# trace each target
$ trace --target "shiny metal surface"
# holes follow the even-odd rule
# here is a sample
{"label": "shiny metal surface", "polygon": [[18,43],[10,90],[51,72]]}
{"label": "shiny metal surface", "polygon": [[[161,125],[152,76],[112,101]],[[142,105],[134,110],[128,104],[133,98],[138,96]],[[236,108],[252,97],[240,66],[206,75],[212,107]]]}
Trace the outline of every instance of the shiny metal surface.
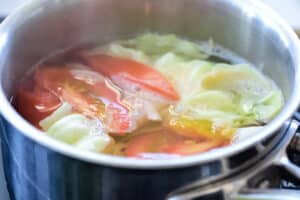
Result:
{"label": "shiny metal surface", "polygon": [[284,190],[279,190],[271,189],[269,190],[252,190],[244,191],[248,193],[246,194],[241,194],[237,195],[232,199],[235,200],[299,200],[300,194],[300,192],[298,191]]}
{"label": "shiny metal surface", "polygon": [[[54,1],[40,0],[35,0],[20,9],[4,21],[0,28],[0,80],[1,84],[0,105],[3,116],[11,122],[28,137],[54,150],[75,158],[96,163],[104,163],[108,165],[136,168],[166,168],[190,165],[220,158],[234,153],[248,147],[274,133],[292,114],[296,109],[300,99],[298,82],[299,78],[299,43],[296,36],[287,24],[282,21],[278,16],[257,1],[225,0],[182,0],[135,0],[129,1],[107,0],[58,0]],[[287,104],[277,118],[258,134],[241,143],[222,149],[195,156],[163,162],[157,161],[143,161],[106,156],[83,152],[75,152],[73,148],[46,137],[23,120],[14,110],[11,106],[9,100],[13,94],[14,87],[27,70],[41,59],[58,50],[70,47],[79,43],[92,42],[105,42],[110,40],[128,37],[146,31],[151,31],[165,33],[174,33],[193,40],[206,40],[211,38],[218,43],[236,52],[254,64],[262,68],[264,72],[276,81],[279,86],[283,89]]]}
{"label": "shiny metal surface", "polygon": [[204,179],[222,172],[219,161],[210,162],[200,165],[164,170],[148,170],[128,169],[108,166],[81,161],[50,150],[42,145],[30,140],[13,127],[11,124],[4,120],[0,120],[2,129],[2,147],[4,163],[4,168],[11,200],[110,200],[128,199],[159,200],[163,200],[168,193],[176,188],[194,181],[198,179]]}
{"label": "shiny metal surface", "polygon": [[291,148],[294,148],[292,149],[298,152],[300,152],[300,133],[297,133],[291,143]]}
{"label": "shiny metal surface", "polygon": [[293,138],[299,126],[299,122],[294,120],[293,120],[289,128],[286,132],[279,134],[277,139],[272,141],[271,147],[267,148],[266,152],[262,152],[256,163],[249,166],[246,166],[237,173],[228,175],[218,180],[211,180],[207,181],[205,180],[199,181],[191,187],[184,187],[170,193],[167,199],[170,200],[191,200],[202,197],[214,192],[222,191],[225,195],[226,199],[240,200],[243,199],[259,200],[266,199],[275,200],[279,199],[296,200],[300,198],[300,191],[291,190],[269,189],[262,189],[248,188],[250,179],[256,177],[261,172],[265,170],[267,174],[267,168],[273,165],[282,166],[296,178],[300,181],[300,171],[299,167],[292,163],[287,156],[287,148],[290,142]]}
{"label": "shiny metal surface", "polygon": [[[3,130],[1,136],[4,141],[2,149],[5,162],[5,169],[10,192],[15,199],[29,200],[50,199],[58,200],[77,199],[163,199],[167,193],[188,183],[214,176],[223,172],[221,166],[232,156],[252,148],[256,148],[256,144],[279,133],[279,129],[292,115],[297,108],[300,101],[299,88],[299,79],[300,49],[298,39],[289,26],[276,15],[258,1],[246,0],[135,0],[128,1],[111,0],[33,0],[15,12],[0,25],[0,111],[3,117]],[[29,124],[16,113],[10,102],[15,87],[27,71],[40,60],[59,50],[69,48],[75,45],[94,42],[102,43],[117,39],[130,37],[147,31],[165,33],[175,33],[181,36],[195,41],[212,39],[216,42],[239,54],[260,68],[278,84],[284,92],[286,103],[283,109],[277,117],[260,132],[250,137],[246,141],[199,155],[163,161],[129,159],[78,151],[72,147],[49,138]]]}

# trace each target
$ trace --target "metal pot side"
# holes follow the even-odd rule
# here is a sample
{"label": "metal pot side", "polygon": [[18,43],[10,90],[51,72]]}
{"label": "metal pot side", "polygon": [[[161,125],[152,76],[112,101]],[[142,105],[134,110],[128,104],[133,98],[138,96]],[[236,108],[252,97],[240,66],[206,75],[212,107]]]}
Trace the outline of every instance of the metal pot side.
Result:
{"label": "metal pot side", "polygon": [[[55,1],[41,0],[33,0],[8,17],[0,27],[0,111],[3,117],[3,127],[2,136],[6,175],[9,182],[10,189],[15,192],[15,199],[44,199],[32,190],[37,190],[46,197],[54,200],[77,199],[162,199],[165,194],[175,188],[189,182],[219,173],[219,160],[250,148],[257,143],[275,134],[278,129],[289,119],[297,108],[300,100],[298,81],[300,77],[298,68],[300,51],[298,39],[289,26],[270,10],[257,1],[233,0],[135,0],[128,1],[110,0],[59,0]],[[15,87],[29,69],[40,60],[59,50],[69,48],[77,44],[98,42],[103,43],[116,39],[127,38],[147,31],[163,33],[174,33],[178,35],[195,41],[211,39],[237,53],[259,67],[279,85],[284,92],[286,103],[280,114],[259,133],[240,143],[221,149],[189,157],[164,161],[139,160],[122,158],[77,151],[73,148],[52,139],[34,128],[18,115],[9,103]]]}

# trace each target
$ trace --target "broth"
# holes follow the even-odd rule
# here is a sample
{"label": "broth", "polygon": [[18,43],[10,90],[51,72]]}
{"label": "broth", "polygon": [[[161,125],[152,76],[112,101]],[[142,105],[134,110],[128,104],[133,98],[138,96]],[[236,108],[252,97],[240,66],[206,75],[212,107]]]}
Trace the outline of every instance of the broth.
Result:
{"label": "broth", "polygon": [[260,126],[270,121],[280,110],[283,104],[282,93],[275,83],[246,61],[235,54],[211,42],[194,43],[177,37],[173,35],[161,35],[149,33],[129,40],[115,41],[105,45],[62,52],[48,58],[34,67],[20,83],[15,97],[14,104],[16,108],[23,117],[36,127],[44,131],[52,137],[61,141],[75,146],[79,149],[116,155],[148,159],[168,159],[200,153],[224,146],[229,145],[232,141],[238,129],[248,126]]}

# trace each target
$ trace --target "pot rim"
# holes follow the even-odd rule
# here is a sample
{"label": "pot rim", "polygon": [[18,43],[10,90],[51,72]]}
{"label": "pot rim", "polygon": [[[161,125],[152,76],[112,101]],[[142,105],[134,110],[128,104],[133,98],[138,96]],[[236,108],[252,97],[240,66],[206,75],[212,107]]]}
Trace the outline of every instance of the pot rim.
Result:
{"label": "pot rim", "polygon": [[[261,13],[262,17],[268,21],[272,20],[276,25],[288,38],[287,44],[291,52],[293,52],[293,58],[295,62],[294,86],[290,97],[279,115],[260,131],[261,133],[242,142],[206,152],[201,154],[167,160],[143,160],[100,154],[79,150],[74,147],[63,143],[47,136],[23,119],[15,110],[5,95],[2,87],[0,87],[0,112],[4,118],[23,134],[27,137],[49,149],[66,156],[83,161],[96,164],[121,168],[138,169],[165,169],[178,168],[192,166],[215,161],[227,157],[243,150],[265,139],[275,133],[293,114],[297,109],[300,99],[300,95],[299,94],[300,88],[297,84],[300,80],[300,73],[299,69],[300,65],[300,44],[296,35],[290,26],[273,11],[261,2],[258,0],[224,0],[236,4],[242,8],[246,6],[257,12]],[[32,0],[16,9],[14,13],[8,16],[0,26],[0,49],[1,47],[1,37],[5,37],[5,28],[16,21],[21,16],[25,13],[31,13],[33,9],[40,8],[38,7],[48,0]],[[4,66],[0,66],[0,74],[4,70]],[[0,77],[0,83],[2,83],[2,77]]]}

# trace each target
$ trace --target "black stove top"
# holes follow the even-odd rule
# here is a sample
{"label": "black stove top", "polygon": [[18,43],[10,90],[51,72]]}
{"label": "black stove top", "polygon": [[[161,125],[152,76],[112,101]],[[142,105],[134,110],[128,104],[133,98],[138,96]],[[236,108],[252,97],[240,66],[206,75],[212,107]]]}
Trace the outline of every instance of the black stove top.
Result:
{"label": "black stove top", "polygon": [[[296,189],[300,190],[300,181],[296,179],[283,169],[279,169],[278,177],[280,181],[279,182],[277,186],[280,188],[288,189],[288,188],[292,189]],[[288,155],[290,158],[290,160],[299,166],[300,166],[300,153],[295,151],[290,151],[289,150]]]}

